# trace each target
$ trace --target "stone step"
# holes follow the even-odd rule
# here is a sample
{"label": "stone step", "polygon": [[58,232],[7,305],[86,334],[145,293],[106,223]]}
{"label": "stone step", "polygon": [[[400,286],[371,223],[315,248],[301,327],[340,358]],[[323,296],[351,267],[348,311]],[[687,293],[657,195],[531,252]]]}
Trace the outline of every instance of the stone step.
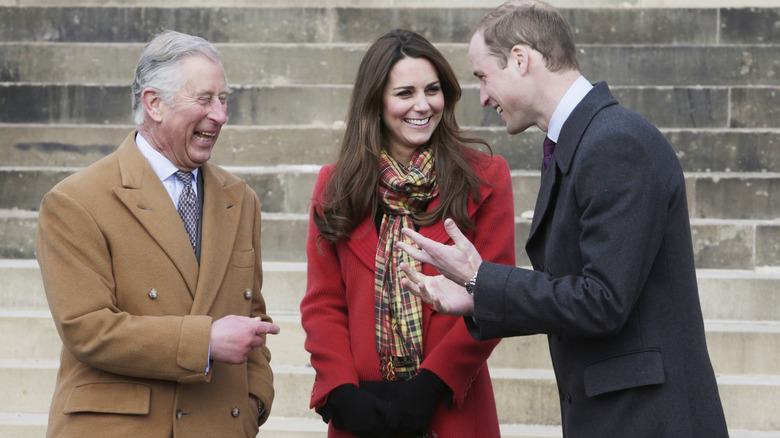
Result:
{"label": "stone step", "polygon": [[[0,309],[12,309],[26,311],[48,312],[48,306],[37,261],[33,259],[22,260],[6,259],[0,259],[0,276],[3,280],[0,284]],[[299,309],[299,304],[305,292],[306,272],[306,263],[263,262],[264,276],[263,292],[269,312],[274,316],[296,314]]]}
{"label": "stone step", "polygon": [[[752,45],[627,45],[623,43],[595,42],[591,44],[580,44],[580,68],[584,75],[594,81],[605,80],[612,86],[771,86],[780,84],[780,77],[774,73],[777,45],[758,44]],[[291,42],[215,43],[222,54],[227,77],[232,85],[292,85],[353,84],[358,65],[371,39],[356,43],[323,42],[307,43]],[[0,42],[0,78],[3,82],[34,84],[56,83],[62,85],[98,84],[119,86],[128,85],[144,43],[88,42]],[[472,73],[467,54],[468,43],[436,42],[437,47],[452,65],[458,79],[463,86],[478,84]]]}
{"label": "stone step", "polygon": [[[780,248],[776,243],[780,237],[780,220],[757,221],[698,219],[693,218],[691,222],[696,266],[701,269],[729,269],[750,270],[780,266]],[[307,214],[263,213],[263,255],[266,260],[284,262],[304,262],[306,258],[305,252],[308,218]],[[0,258],[11,259],[35,259],[35,244],[37,213],[28,211],[6,211],[0,211],[0,236],[4,237],[0,245]],[[515,221],[516,242],[515,246],[517,266],[531,265],[523,249],[530,229],[530,218],[518,217]]]}
{"label": "stone step", "polygon": [[[643,115],[660,128],[780,128],[780,120],[775,111],[768,110],[779,106],[780,93],[772,93],[773,87],[715,87],[687,86],[671,87],[618,86],[610,88],[614,95],[623,105]],[[0,88],[0,118],[6,123],[86,124],[133,124],[128,107],[129,89],[127,85],[96,85],[22,84],[8,83]],[[343,123],[351,91],[351,85],[237,85],[230,97],[228,112],[231,125],[321,125],[328,126]],[[456,108],[456,119],[464,126],[504,126],[498,114],[490,108],[482,108],[477,104],[479,91],[476,85],[464,85],[462,101]]]}
{"label": "stone step", "polygon": [[[688,172],[686,176],[690,214],[692,218],[739,220],[772,220],[780,217],[780,200],[773,195],[780,190],[780,172],[742,173]],[[244,167],[224,166],[228,170],[246,180],[259,196],[264,213],[280,213],[307,214],[314,185],[320,169],[320,164],[305,165],[251,166]],[[43,197],[55,184],[80,169],[67,167],[0,167],[0,210],[20,210],[37,211]],[[512,171],[515,216],[528,217],[533,214],[540,183],[539,171]]]}
{"label": "stone step", "polygon": [[721,270],[699,269],[697,273],[698,286],[703,315],[709,320],[744,321],[771,321],[780,322],[780,271],[775,269],[764,272],[729,270]]}
{"label": "stone step", "polygon": [[[719,374],[735,374],[780,375],[780,321],[747,322],[743,321],[715,321],[709,320],[705,322],[708,347],[715,371]],[[20,310],[0,308],[0,345],[8,346],[0,354],[0,359],[21,360],[55,361],[59,359],[61,344],[48,310]],[[551,369],[546,336],[534,336],[507,338],[501,342],[489,359],[490,366],[496,368]],[[267,342],[273,356],[272,361],[274,365],[305,366],[309,364],[309,355],[304,348],[305,333],[300,323],[300,315],[274,311],[272,307],[269,312],[281,329],[280,335],[268,337]]]}
{"label": "stone step", "polygon": [[[716,219],[756,221],[773,220],[780,217],[780,200],[774,194],[780,192],[780,172],[736,173],[691,172],[686,174],[690,216],[696,219]],[[307,214],[314,185],[321,165],[278,165],[280,166],[224,167],[246,181],[259,196],[264,213],[278,213]],[[58,182],[75,172],[78,168],[56,167],[0,167],[0,210],[20,210],[37,211],[43,196]],[[535,206],[540,180],[539,171],[512,171],[514,210],[517,217],[531,217]]]}
{"label": "stone step", "polygon": [[[636,7],[655,8],[663,7],[670,8],[686,8],[705,7],[709,8],[742,6],[743,7],[763,7],[780,6],[780,0],[680,0],[671,5],[665,0],[644,0],[640,2],[633,0],[628,2],[623,0],[554,0],[550,3],[562,9],[575,7],[584,8]],[[385,7],[419,7],[420,2],[412,0],[364,0],[360,1],[352,0],[225,0],[220,3],[221,7],[353,7],[358,6]],[[121,5],[136,7],[163,7],[167,6],[190,7],[197,7],[214,4],[205,0],[121,0]],[[57,5],[61,7],[87,6],[94,7],[97,3],[93,0],[56,0],[56,4],[53,0],[4,0],[0,5],[47,6]],[[434,8],[471,7],[495,7],[503,2],[500,0],[452,0],[445,3],[431,2],[425,7]],[[107,7],[115,7],[118,2],[102,1],[98,3]]]}
{"label": "stone step", "polygon": [[[257,438],[322,438],[326,432],[326,426],[321,420],[314,418],[288,418],[276,417],[268,420],[263,426]],[[6,438],[39,438],[45,435],[48,416],[44,414],[0,414],[0,434]],[[557,426],[502,424],[500,428],[502,438],[562,438],[561,428]],[[774,432],[730,429],[729,433],[732,438],[780,438],[780,432]]]}
{"label": "stone step", "polygon": [[[318,418],[295,418],[271,417],[261,428],[258,438],[322,438],[327,430],[327,425]],[[48,418],[46,414],[0,414],[0,435],[6,438],[39,438],[45,435]],[[561,428],[556,426],[522,425],[506,424],[500,426],[502,438],[561,438]],[[731,433],[731,437],[738,438],[742,436]],[[753,434],[749,437],[756,438]]]}
{"label": "stone step", "polygon": [[[55,361],[59,360],[62,344],[48,310],[14,310],[0,307],[0,343],[6,347],[0,353],[0,359],[18,360]],[[306,366],[309,362],[309,355],[304,348],[305,334],[300,323],[300,316],[274,312],[269,312],[275,321],[281,328],[280,334],[276,336],[268,336],[267,342],[273,356],[272,363],[285,365]]]}
{"label": "stone step", "polygon": [[[58,167],[79,168],[87,166],[113,151],[134,127],[130,125],[12,124],[0,123],[0,129],[3,133],[0,144],[4,167]],[[291,126],[241,126],[228,124],[222,130],[218,144],[213,153],[212,161],[222,166],[245,166],[249,163],[256,165],[269,166],[333,163],[340,143],[344,127],[307,125]],[[774,129],[666,129],[662,131],[678,153],[684,171],[688,173],[780,172],[780,130]],[[507,135],[503,127],[464,126],[475,136],[485,139],[491,145],[493,152],[504,157],[512,170],[539,171],[539,149],[545,134],[535,130],[513,136]]]}
{"label": "stone step", "polygon": [[[150,0],[143,6],[133,6],[129,3],[120,7],[86,6],[95,4],[82,0],[78,6],[53,7],[50,1],[45,8],[4,6],[0,12],[0,41],[45,42],[144,42],[160,28],[169,28],[201,35],[214,43],[265,42],[348,43],[373,41],[377,35],[377,24],[382,23],[388,28],[399,27],[421,30],[433,42],[468,42],[471,30],[478,19],[502,2],[457,1],[439,5],[431,1],[422,8],[419,1],[409,0],[393,1],[387,0],[324,2],[307,1],[320,7],[300,7],[294,2],[264,2],[262,7],[242,7],[248,3],[228,3],[222,7],[213,7],[213,3],[200,2],[194,7],[173,2],[153,3],[156,7],[149,7]],[[579,44],[595,43],[675,45],[770,43],[765,38],[778,13],[776,9],[746,10],[751,1],[765,7],[778,5],[777,0],[760,0],[720,1],[728,6],[741,8],[714,9],[717,2],[698,0],[686,0],[674,3],[677,8],[658,8],[669,4],[662,0],[646,2],[610,0],[585,1],[568,0],[554,3],[560,7],[572,26]],[[286,4],[292,7],[273,7]],[[451,7],[460,2],[462,7]],[[687,4],[692,8],[680,7]]]}
{"label": "stone step", "polygon": [[[559,399],[552,371],[542,370],[491,369],[500,424],[531,424],[555,426],[560,424]],[[775,414],[774,403],[780,395],[780,376],[742,376],[720,375],[718,382],[727,422],[731,428],[761,431],[780,431],[780,421]],[[9,397],[0,398],[0,412],[22,414],[47,413],[57,370],[58,362],[18,361],[0,361],[0,383]],[[310,391],[314,375],[312,368],[280,365],[274,368],[277,393],[272,412],[272,418],[307,418],[315,420],[317,415],[308,408]]]}
{"label": "stone step", "polygon": [[[647,8],[691,8],[702,7],[706,8],[729,7],[765,7],[780,6],[780,0],[679,0],[671,4],[666,0],[633,0],[629,1],[621,0],[554,0],[550,3],[559,8],[616,8],[637,7],[641,6]],[[360,6],[383,7],[420,7],[420,2],[415,0],[256,0],[224,0],[219,4],[223,7],[277,7],[281,6],[290,7],[351,7]],[[167,6],[192,7],[213,6],[213,2],[206,0],[121,0],[121,5],[137,7],[156,7]],[[96,2],[92,0],[3,0],[0,4],[32,6],[51,6],[55,4],[62,7],[67,6],[87,6],[94,7]],[[495,7],[502,3],[502,0],[451,0],[447,2],[429,2],[425,7],[434,8],[475,7]],[[108,7],[113,7],[116,2],[100,1]]]}
{"label": "stone step", "polygon": [[[762,321],[780,322],[780,270],[752,271],[704,269],[698,269],[697,275],[701,305],[704,318],[711,321],[741,321],[758,323]],[[4,309],[47,311],[48,307],[37,261],[33,259],[0,259],[0,307]],[[297,314],[306,289],[306,262],[279,262],[267,261],[263,263],[264,275],[263,294],[271,316]]]}
{"label": "stone step", "polygon": [[[780,235],[780,222],[776,221],[707,220],[692,219],[692,235],[696,265],[702,269],[736,269],[751,270],[763,267],[780,266],[780,248],[775,243]],[[268,260],[305,262],[305,238],[308,225],[308,216],[301,214],[269,214],[264,215],[264,234],[263,241],[264,255]],[[516,246],[516,263],[520,266],[531,265],[523,248],[530,230],[530,218],[518,217],[515,222]]]}
{"label": "stone step", "polygon": [[[761,319],[774,319],[780,312],[780,306],[776,305],[778,275],[772,272],[756,273],[700,270],[698,274],[705,316],[725,319],[744,318],[748,315]],[[542,418],[557,425],[557,407],[552,380],[525,379],[523,388],[506,381],[506,375],[511,375],[511,371],[501,367],[515,357],[533,357],[540,362],[549,360],[543,336],[505,339],[490,359],[496,386],[511,389],[511,411],[535,412],[540,409],[535,401],[530,408],[525,405],[517,406],[518,394],[524,399],[542,400],[550,413],[543,412]],[[777,384],[749,380],[743,385],[745,377],[733,376],[724,370],[718,370],[722,392],[730,426],[747,430],[740,433],[739,429],[731,436],[740,437],[773,436],[780,427],[767,428],[771,432],[753,432],[764,420],[754,418],[767,412],[755,405],[746,406],[743,400],[752,400],[770,393],[771,398],[777,396]],[[298,437],[297,433],[322,433],[298,430],[301,415],[309,425],[319,422],[307,409],[311,379],[311,368],[286,364],[279,349],[284,344],[274,345],[274,341],[282,339],[281,335],[268,341],[275,355],[273,362],[278,374],[278,386],[293,389],[283,391],[284,396],[279,403],[279,412],[273,412],[285,419],[288,429],[278,431],[280,437]],[[4,306],[34,310],[46,316],[45,303],[35,260],[4,260],[0,263],[5,281],[0,286],[0,303]],[[270,308],[282,308],[289,312],[294,311],[305,286],[305,263],[266,263],[265,276],[265,294]],[[729,321],[707,322],[710,351],[717,369],[720,355],[730,357],[733,351],[752,350],[764,354],[757,363],[780,363],[777,359],[778,340],[768,342],[769,350],[754,342],[744,342],[738,330],[732,330],[731,343],[719,348],[711,336],[723,337]],[[11,381],[25,381],[21,375],[44,371],[53,380],[56,361],[26,361],[8,374]],[[283,334],[291,335],[296,323],[295,316],[289,313],[276,318],[283,325]],[[32,385],[21,391],[46,391],[45,395],[37,394],[46,401],[39,403],[40,412],[45,412],[51,388]],[[32,339],[34,344],[47,345],[35,329],[25,331],[25,339]],[[0,407],[0,412],[20,413],[25,406],[29,407],[29,397],[12,409]],[[32,429],[40,431],[41,426],[21,424],[9,426],[15,433]],[[556,426],[515,426],[521,429],[538,427],[550,436],[556,436]],[[51,340],[55,335],[49,334],[49,350],[58,351],[58,340]],[[746,420],[734,420],[730,411],[746,416]],[[752,299],[765,299],[764,305],[745,303]],[[720,313],[708,315],[708,305]],[[0,328],[0,333],[12,332],[7,326]],[[0,420],[0,432],[7,430],[5,424]],[[300,353],[296,361],[305,360],[305,353]],[[541,420],[523,420],[538,425]],[[32,377],[31,381],[40,382],[42,377]],[[504,430],[513,429],[510,424],[504,426]],[[520,434],[503,436],[538,436]],[[303,342],[301,334],[295,343]],[[286,291],[284,295],[272,291]],[[2,318],[3,323],[14,324]],[[4,340],[2,345],[12,345]],[[503,422],[513,422],[502,417]],[[32,434],[18,436],[41,436]],[[546,368],[541,362],[538,367]]]}

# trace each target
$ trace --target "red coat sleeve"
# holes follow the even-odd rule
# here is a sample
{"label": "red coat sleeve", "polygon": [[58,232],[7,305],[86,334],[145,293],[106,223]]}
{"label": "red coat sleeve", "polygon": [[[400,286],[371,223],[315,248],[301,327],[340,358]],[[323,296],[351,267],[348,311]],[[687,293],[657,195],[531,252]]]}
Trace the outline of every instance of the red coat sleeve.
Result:
{"label": "red coat sleeve", "polygon": [[310,408],[318,408],[324,404],[327,394],[336,387],[344,383],[360,384],[353,362],[349,339],[346,294],[346,288],[340,274],[341,270],[340,263],[335,246],[324,239],[317,243],[318,229],[311,219],[313,211],[319,207],[318,199],[322,195],[332,167],[322,167],[315,185],[310,215],[306,248],[307,256],[307,282],[306,293],[301,303],[302,324],[306,333],[305,349],[311,353],[311,362],[317,373],[315,379]]}

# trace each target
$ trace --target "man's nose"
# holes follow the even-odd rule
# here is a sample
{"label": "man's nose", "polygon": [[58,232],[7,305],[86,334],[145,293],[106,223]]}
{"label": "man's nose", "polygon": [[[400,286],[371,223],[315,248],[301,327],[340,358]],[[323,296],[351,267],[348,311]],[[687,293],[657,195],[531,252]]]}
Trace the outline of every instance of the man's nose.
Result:
{"label": "man's nose", "polygon": [[480,93],[479,97],[481,106],[486,107],[488,107],[490,98],[487,92],[485,91],[484,86],[480,86]]}
{"label": "man's nose", "polygon": [[214,99],[209,107],[209,117],[218,124],[223,125],[227,122],[227,103],[219,99]]}

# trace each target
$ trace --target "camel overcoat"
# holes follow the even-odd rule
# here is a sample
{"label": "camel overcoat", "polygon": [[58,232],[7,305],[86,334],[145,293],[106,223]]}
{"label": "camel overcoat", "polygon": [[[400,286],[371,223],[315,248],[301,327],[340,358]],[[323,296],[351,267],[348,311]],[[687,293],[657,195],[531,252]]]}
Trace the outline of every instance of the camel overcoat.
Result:
{"label": "camel overcoat", "polygon": [[[261,293],[260,208],[258,197],[245,182],[212,164],[201,166],[203,196],[201,258],[199,265],[178,212],[157,175],[137,147],[133,131],[113,153],[56,185],[43,199],[39,219],[37,254],[52,316],[63,343],[60,366],[50,410],[48,437],[80,437],[254,437],[270,410],[274,395],[269,349],[264,346],[254,350],[246,364],[232,365],[208,361],[211,322],[229,314],[258,317],[270,322]],[[259,409],[248,396],[255,395],[267,407],[264,417],[258,419]]]}

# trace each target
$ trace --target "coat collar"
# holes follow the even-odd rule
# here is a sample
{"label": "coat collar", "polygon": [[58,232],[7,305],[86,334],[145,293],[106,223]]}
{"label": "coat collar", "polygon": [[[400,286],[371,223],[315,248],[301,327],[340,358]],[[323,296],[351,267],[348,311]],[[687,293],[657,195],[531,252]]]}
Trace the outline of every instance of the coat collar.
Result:
{"label": "coat collar", "polygon": [[[375,268],[375,260],[378,242],[378,235],[373,218],[369,213],[356,229],[351,233],[352,237],[346,240],[346,245],[366,267],[373,271]],[[449,243],[451,240],[444,227],[442,221],[438,221],[431,225],[422,227],[418,231],[424,236],[438,242]],[[476,212],[483,201],[489,196],[492,191],[492,187],[485,185],[480,186],[481,201],[477,204],[470,198],[467,205],[469,217],[473,220]],[[427,210],[429,211],[436,207],[441,201],[439,196],[429,203]]]}
{"label": "coat collar", "polygon": [[180,272],[192,296],[196,297],[192,311],[207,311],[216,295],[230,259],[240,218],[246,182],[242,180],[229,181],[216,167],[207,163],[200,168],[202,173],[204,201],[202,215],[201,262],[199,266],[180,217],[163,185],[135,144],[133,131],[122,143],[117,150],[122,186],[114,188],[114,192],[168,256]]}
{"label": "coat collar", "polygon": [[533,238],[548,211],[560,180],[563,175],[567,175],[570,171],[574,157],[582,137],[595,115],[605,107],[618,104],[617,100],[611,95],[606,82],[598,82],[575,108],[563,125],[552,159],[547,170],[543,171],[542,178],[528,240],[529,241]]}

